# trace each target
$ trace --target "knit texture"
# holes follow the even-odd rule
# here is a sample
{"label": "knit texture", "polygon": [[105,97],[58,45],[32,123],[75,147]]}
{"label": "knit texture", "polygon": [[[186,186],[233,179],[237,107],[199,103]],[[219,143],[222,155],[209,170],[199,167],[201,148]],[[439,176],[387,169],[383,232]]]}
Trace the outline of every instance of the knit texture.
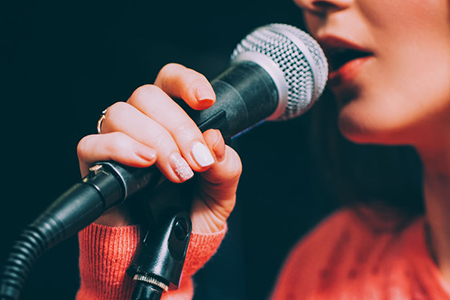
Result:
{"label": "knit texture", "polygon": [[[93,223],[79,233],[80,256],[79,261],[81,283],[76,300],[108,300],[131,299],[133,284],[131,279],[126,273],[139,241],[139,226],[113,227],[105,226]],[[193,232],[188,248],[180,286],[179,290],[163,293],[162,299],[173,300],[191,299],[193,295],[193,285],[190,277],[213,255],[220,244],[226,232],[226,227],[221,231],[214,234],[200,234]]]}
{"label": "knit texture", "polygon": [[344,300],[355,299],[391,300],[416,299],[450,299],[450,289],[441,276],[439,270],[430,256],[425,241],[425,223],[423,217],[409,222],[397,222],[395,217],[390,218],[350,209],[344,209],[332,215],[295,247],[288,258],[272,296],[273,300],[313,299],[317,300],[324,299]]}
{"label": "knit texture", "polygon": [[[369,210],[344,209],[329,217],[298,244],[289,255],[272,296],[272,300],[321,299],[347,300],[352,299],[386,300],[429,299],[437,300],[450,299],[450,288],[441,276],[439,270],[430,256],[425,241],[425,223],[423,217],[412,221],[399,220],[396,216],[374,213]],[[125,273],[139,239],[138,227],[109,227],[93,224],[80,233],[80,260],[81,286],[76,300],[105,300],[130,299],[132,287],[131,281]],[[193,294],[193,286],[190,278],[210,257],[218,247],[225,233],[225,229],[220,233],[209,235],[193,234],[189,246],[180,289],[163,295],[164,300],[192,299]]]}

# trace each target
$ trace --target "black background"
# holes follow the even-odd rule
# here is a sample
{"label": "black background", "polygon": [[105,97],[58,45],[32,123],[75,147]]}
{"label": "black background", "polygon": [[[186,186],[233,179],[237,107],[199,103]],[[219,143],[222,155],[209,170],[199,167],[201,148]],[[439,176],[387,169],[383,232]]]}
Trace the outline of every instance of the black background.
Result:
{"label": "black background", "polygon": [[[227,67],[229,56],[237,43],[255,27],[274,22],[286,23],[302,27],[301,11],[290,0],[231,0],[222,2],[173,0],[169,1],[37,1],[31,2],[16,1],[0,8],[1,96],[2,167],[0,219],[1,258],[3,262],[13,241],[25,225],[29,223],[59,195],[80,179],[75,146],[84,135],[95,133],[99,112],[116,101],[125,100],[140,85],[153,82],[160,68],[170,62],[178,62],[195,69],[212,79]],[[215,257],[196,276],[196,299],[264,299],[268,297],[285,256],[294,243],[333,207],[329,192],[318,174],[308,146],[310,113],[289,122],[264,124],[235,140],[235,145],[245,165],[236,208],[230,219],[229,233]],[[79,283],[77,241],[75,236],[48,252],[32,270],[21,299],[73,299]]]}

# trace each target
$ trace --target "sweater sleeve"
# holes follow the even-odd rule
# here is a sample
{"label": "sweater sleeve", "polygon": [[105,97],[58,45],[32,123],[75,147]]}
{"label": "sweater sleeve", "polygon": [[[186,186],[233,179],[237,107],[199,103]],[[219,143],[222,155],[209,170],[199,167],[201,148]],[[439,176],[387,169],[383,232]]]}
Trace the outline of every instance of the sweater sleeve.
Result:
{"label": "sweater sleeve", "polygon": [[[76,297],[77,300],[110,300],[131,299],[133,285],[131,278],[125,274],[139,241],[139,226],[111,227],[93,223],[79,233],[79,243],[80,253],[79,262],[81,285]],[[178,290],[164,293],[162,300],[172,300],[191,299],[193,295],[193,287],[191,276],[208,261],[218,248],[226,232],[226,227],[222,231],[212,234],[206,234],[192,233],[187,252],[180,286]]]}

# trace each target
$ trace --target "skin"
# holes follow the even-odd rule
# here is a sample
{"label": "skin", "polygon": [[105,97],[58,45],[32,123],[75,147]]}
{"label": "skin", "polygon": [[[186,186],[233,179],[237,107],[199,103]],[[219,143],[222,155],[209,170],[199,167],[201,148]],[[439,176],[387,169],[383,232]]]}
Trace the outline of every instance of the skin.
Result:
{"label": "skin", "polygon": [[423,181],[426,211],[426,218],[430,226],[431,236],[431,253],[435,258],[445,280],[450,283],[450,200],[450,83],[450,0],[411,0],[405,1],[377,0],[338,0],[334,1],[296,0],[297,4],[303,9],[306,22],[311,33],[320,43],[325,41],[327,36],[332,35],[342,37],[370,50],[372,56],[346,84],[331,87],[339,103],[339,126],[342,133],[349,139],[357,143],[394,144],[412,145],[418,152],[423,164],[424,177]]}

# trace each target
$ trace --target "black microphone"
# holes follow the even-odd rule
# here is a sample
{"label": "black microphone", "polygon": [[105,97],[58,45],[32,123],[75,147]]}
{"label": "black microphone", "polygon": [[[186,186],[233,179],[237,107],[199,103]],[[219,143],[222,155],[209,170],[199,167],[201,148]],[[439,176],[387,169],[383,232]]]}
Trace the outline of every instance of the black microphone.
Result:
{"label": "black microphone", "polygon": [[[230,67],[211,83],[216,95],[216,103],[209,109],[202,111],[195,111],[180,103],[202,131],[213,128],[220,130],[226,141],[264,120],[283,120],[293,118],[307,111],[320,96],[326,83],[328,70],[327,62],[323,53],[318,44],[309,35],[294,27],[282,24],[271,24],[256,29],[241,41],[233,52]],[[1,299],[18,299],[21,288],[29,271],[29,266],[33,264],[39,256],[52,247],[73,235],[94,221],[112,206],[117,205],[143,188],[158,184],[160,174],[156,167],[142,169],[129,167],[113,162],[99,162],[90,168],[90,172],[81,182],[76,184],[59,198],[24,231],[9,257],[3,274],[0,290]]]}

